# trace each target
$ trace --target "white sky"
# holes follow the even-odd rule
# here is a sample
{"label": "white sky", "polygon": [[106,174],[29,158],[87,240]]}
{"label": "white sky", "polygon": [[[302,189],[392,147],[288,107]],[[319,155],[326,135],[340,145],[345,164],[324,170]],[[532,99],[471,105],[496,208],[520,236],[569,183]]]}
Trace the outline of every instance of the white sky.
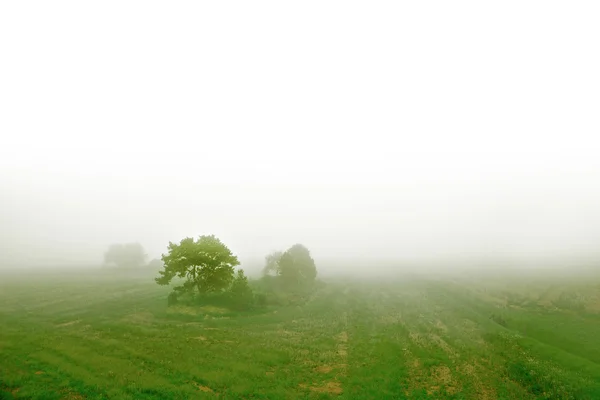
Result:
{"label": "white sky", "polygon": [[600,7],[597,2],[518,1],[488,2],[380,2],[324,1],[283,2],[17,1],[0,3],[0,236],[9,262],[96,262],[111,242],[139,241],[156,257],[168,243],[190,235],[215,233],[244,260],[302,241],[313,251],[314,258],[364,256],[415,257],[510,253],[522,255],[593,251],[600,245]]}

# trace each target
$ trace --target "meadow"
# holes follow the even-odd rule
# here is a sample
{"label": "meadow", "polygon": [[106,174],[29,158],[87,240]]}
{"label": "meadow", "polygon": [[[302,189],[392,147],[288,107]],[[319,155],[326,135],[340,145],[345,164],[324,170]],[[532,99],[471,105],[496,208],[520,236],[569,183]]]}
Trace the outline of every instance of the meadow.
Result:
{"label": "meadow", "polygon": [[216,306],[166,306],[169,288],[156,285],[151,277],[100,272],[0,275],[0,399],[404,399],[600,399],[600,279],[587,277],[516,276],[500,275],[399,276],[382,280],[327,279],[303,304],[269,306],[240,313]]}

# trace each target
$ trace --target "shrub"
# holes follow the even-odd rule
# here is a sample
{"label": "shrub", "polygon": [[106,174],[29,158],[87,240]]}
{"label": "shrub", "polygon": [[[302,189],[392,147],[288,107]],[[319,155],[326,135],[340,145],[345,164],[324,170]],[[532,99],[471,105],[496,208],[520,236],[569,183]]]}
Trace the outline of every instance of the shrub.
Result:
{"label": "shrub", "polygon": [[239,309],[247,309],[251,307],[253,303],[254,299],[254,295],[248,283],[248,280],[244,273],[242,269],[238,270],[236,275],[229,290],[229,296],[231,300],[231,304],[234,308]]}
{"label": "shrub", "polygon": [[178,296],[176,292],[171,292],[168,296],[167,301],[168,299],[168,306],[176,305],[178,302]]}
{"label": "shrub", "polygon": [[267,295],[264,293],[258,293],[254,295],[254,302],[257,306],[262,307],[266,306],[267,304]]}

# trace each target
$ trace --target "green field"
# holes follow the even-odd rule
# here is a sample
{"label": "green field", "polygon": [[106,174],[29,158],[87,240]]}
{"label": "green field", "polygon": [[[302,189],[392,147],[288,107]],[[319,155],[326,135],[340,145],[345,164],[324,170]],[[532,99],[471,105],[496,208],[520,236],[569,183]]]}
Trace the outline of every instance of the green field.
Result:
{"label": "green field", "polygon": [[55,273],[0,277],[0,398],[9,399],[297,399],[400,399],[404,398],[427,399],[600,399],[600,279],[579,279],[520,277],[494,277],[400,278],[378,282],[328,280],[306,303],[236,312],[212,306],[167,306],[168,288],[157,286],[150,277],[115,276],[104,273],[72,275]]}

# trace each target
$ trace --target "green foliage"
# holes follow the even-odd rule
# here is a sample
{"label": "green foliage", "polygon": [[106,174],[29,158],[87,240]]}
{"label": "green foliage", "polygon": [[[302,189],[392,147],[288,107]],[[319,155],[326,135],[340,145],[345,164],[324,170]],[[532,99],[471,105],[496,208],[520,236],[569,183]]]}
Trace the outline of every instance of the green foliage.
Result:
{"label": "green foliage", "polygon": [[279,262],[284,252],[279,251],[275,251],[265,256],[265,265],[262,272],[264,276],[268,276],[275,275],[278,273],[279,266]]}
{"label": "green foliage", "polygon": [[126,244],[115,244],[111,245],[104,255],[104,265],[115,265],[121,268],[130,267],[139,267],[143,265],[146,258],[146,254],[140,243],[128,243]]}
{"label": "green foliage", "polygon": [[239,269],[231,285],[229,292],[233,307],[237,309],[245,309],[251,307],[254,300],[254,296],[253,292],[248,283],[248,280],[244,273],[243,269]]}
{"label": "green foliage", "polygon": [[254,303],[259,307],[263,307],[267,305],[267,295],[264,293],[256,293],[254,296]]}
{"label": "green foliage", "polygon": [[168,295],[167,299],[169,307],[170,306],[178,304],[179,300],[178,301],[178,296],[177,292],[172,292]]}
{"label": "green foliage", "polygon": [[[252,285],[256,294],[254,301],[261,304],[271,306],[280,306],[303,305],[311,298],[320,287],[317,280],[316,283],[297,286],[292,286],[282,279],[281,276],[273,276],[267,275],[258,280],[252,281]],[[261,296],[258,299],[256,296]]]}
{"label": "green foliage", "polygon": [[187,237],[178,244],[170,242],[168,248],[169,252],[161,257],[165,268],[159,272],[160,276],[154,280],[160,285],[168,285],[176,277],[185,279],[182,285],[175,287],[174,290],[179,293],[190,293],[196,291],[201,294],[220,292],[229,287],[234,278],[234,267],[240,264],[237,257],[233,255],[229,248],[213,235],[204,235],[197,240]]}
{"label": "green foliage", "polygon": [[301,287],[312,284],[315,280],[317,273],[315,263],[310,254],[309,250],[301,244],[295,244],[285,252],[273,252],[265,257],[265,266],[263,269],[263,273],[265,280],[273,274],[278,277],[288,289]]}
{"label": "green foliage", "polygon": [[[550,368],[542,368],[539,363],[533,363],[524,359],[509,362],[506,367],[506,373],[509,378],[517,383],[539,399],[573,399],[592,398],[583,395],[583,391],[576,387],[570,382],[566,381],[564,374],[558,374]],[[581,393],[576,396],[573,395],[577,392]]]}
{"label": "green foliage", "polygon": [[283,254],[279,260],[279,268],[278,273],[285,282],[293,286],[297,286],[302,284],[314,282],[317,274],[315,263],[310,254],[309,250],[301,244],[295,244]]}
{"label": "green foliage", "polygon": [[284,252],[276,251],[269,254],[265,257],[265,265],[263,269],[263,275],[261,279],[255,283],[261,293],[259,298],[254,300],[261,304],[274,306],[295,305],[304,304],[316,288],[315,282],[317,273],[315,264],[308,249],[301,244],[296,244]]}
{"label": "green foliage", "polygon": [[245,275],[243,269],[239,269],[233,281],[231,286],[230,291],[234,296],[239,297],[247,297],[248,295],[252,296],[252,291],[248,283],[248,279]]}

